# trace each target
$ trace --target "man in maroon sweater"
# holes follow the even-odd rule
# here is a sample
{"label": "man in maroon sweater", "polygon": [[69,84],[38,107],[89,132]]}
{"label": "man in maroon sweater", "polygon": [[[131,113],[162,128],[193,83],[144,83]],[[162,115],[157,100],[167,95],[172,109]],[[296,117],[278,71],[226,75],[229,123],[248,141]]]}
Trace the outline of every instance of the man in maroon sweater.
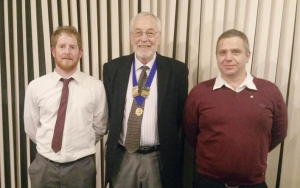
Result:
{"label": "man in maroon sweater", "polygon": [[250,58],[250,54],[248,40],[245,34],[236,30],[230,30],[223,33],[219,38],[217,43],[216,54],[220,74],[215,78],[201,83],[194,87],[190,93],[186,103],[184,115],[184,130],[188,141],[196,150],[196,158],[197,172],[194,179],[194,187],[201,188],[222,188],[226,187],[253,188],[266,188],[265,178],[265,174],[267,166],[267,154],[285,139],[287,132],[287,112],[284,100],[277,86],[271,82],[251,76],[246,70],[246,64]]}

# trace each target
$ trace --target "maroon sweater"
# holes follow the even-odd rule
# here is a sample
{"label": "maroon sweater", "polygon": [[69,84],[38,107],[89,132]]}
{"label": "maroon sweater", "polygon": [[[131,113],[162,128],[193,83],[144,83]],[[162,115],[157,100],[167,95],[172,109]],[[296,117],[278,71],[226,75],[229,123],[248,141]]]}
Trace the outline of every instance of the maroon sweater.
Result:
{"label": "maroon sweater", "polygon": [[279,144],[283,141],[287,133],[287,112],[285,103],[281,94],[276,85],[268,81],[256,78],[253,81],[258,90],[253,90],[246,88],[242,91],[238,93],[224,86],[218,90],[213,90],[215,78],[199,84],[193,88],[188,97],[185,108],[184,117],[184,130],[188,141],[196,150],[196,156],[197,172],[209,178],[225,183],[233,185],[253,185],[261,183],[265,180],[265,173],[267,166],[267,154]]}

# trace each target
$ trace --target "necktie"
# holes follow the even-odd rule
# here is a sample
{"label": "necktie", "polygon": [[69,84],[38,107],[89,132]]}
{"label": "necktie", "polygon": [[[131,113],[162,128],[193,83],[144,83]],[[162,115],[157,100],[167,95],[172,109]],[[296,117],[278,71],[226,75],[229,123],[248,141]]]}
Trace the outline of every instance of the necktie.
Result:
{"label": "necktie", "polygon": [[[126,148],[129,153],[134,153],[139,148],[140,144],[141,130],[141,126],[143,115],[143,114],[139,116],[136,115],[135,112],[138,107],[136,100],[133,100],[132,106],[127,125],[127,132],[125,140],[125,146]],[[140,96],[142,90],[145,85],[147,79],[147,75],[146,70],[149,68],[146,66],[142,66],[142,71],[139,78],[138,83],[138,92]],[[143,110],[145,102],[143,102],[142,106],[139,108],[142,108]]]}
{"label": "necktie", "polygon": [[56,153],[61,150],[62,140],[63,133],[66,114],[67,105],[68,101],[69,90],[68,86],[69,82],[74,78],[70,78],[68,79],[61,79],[62,82],[63,80],[63,87],[61,96],[60,105],[58,110],[56,123],[55,126],[53,138],[52,143],[52,148],[55,153]]}

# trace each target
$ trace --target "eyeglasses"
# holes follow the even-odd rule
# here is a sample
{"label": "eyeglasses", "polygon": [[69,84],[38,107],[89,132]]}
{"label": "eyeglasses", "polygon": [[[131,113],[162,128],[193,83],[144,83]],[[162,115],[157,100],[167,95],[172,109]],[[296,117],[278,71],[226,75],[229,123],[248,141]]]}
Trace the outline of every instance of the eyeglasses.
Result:
{"label": "eyeglasses", "polygon": [[145,32],[139,31],[136,31],[132,32],[132,33],[135,38],[139,38],[143,36],[143,33],[145,33],[148,38],[154,38],[155,36],[159,31],[155,32],[156,31],[149,31]]}

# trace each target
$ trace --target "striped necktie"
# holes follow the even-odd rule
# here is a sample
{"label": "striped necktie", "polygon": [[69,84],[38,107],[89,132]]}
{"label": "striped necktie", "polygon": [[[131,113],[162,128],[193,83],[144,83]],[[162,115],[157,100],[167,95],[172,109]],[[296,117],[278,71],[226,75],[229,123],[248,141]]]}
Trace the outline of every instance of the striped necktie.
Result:
{"label": "striped necktie", "polygon": [[[140,144],[141,130],[141,126],[143,115],[143,114],[139,116],[135,113],[137,108],[139,107],[137,104],[136,100],[133,100],[132,106],[127,125],[127,131],[125,141],[125,146],[127,150],[129,153],[133,153],[137,150],[139,149]],[[146,71],[148,68],[147,66],[143,66],[141,67],[142,71],[139,78],[138,83],[138,91],[139,95],[141,94],[142,90],[145,85],[147,79],[147,75]],[[144,109],[145,100],[140,108]]]}

